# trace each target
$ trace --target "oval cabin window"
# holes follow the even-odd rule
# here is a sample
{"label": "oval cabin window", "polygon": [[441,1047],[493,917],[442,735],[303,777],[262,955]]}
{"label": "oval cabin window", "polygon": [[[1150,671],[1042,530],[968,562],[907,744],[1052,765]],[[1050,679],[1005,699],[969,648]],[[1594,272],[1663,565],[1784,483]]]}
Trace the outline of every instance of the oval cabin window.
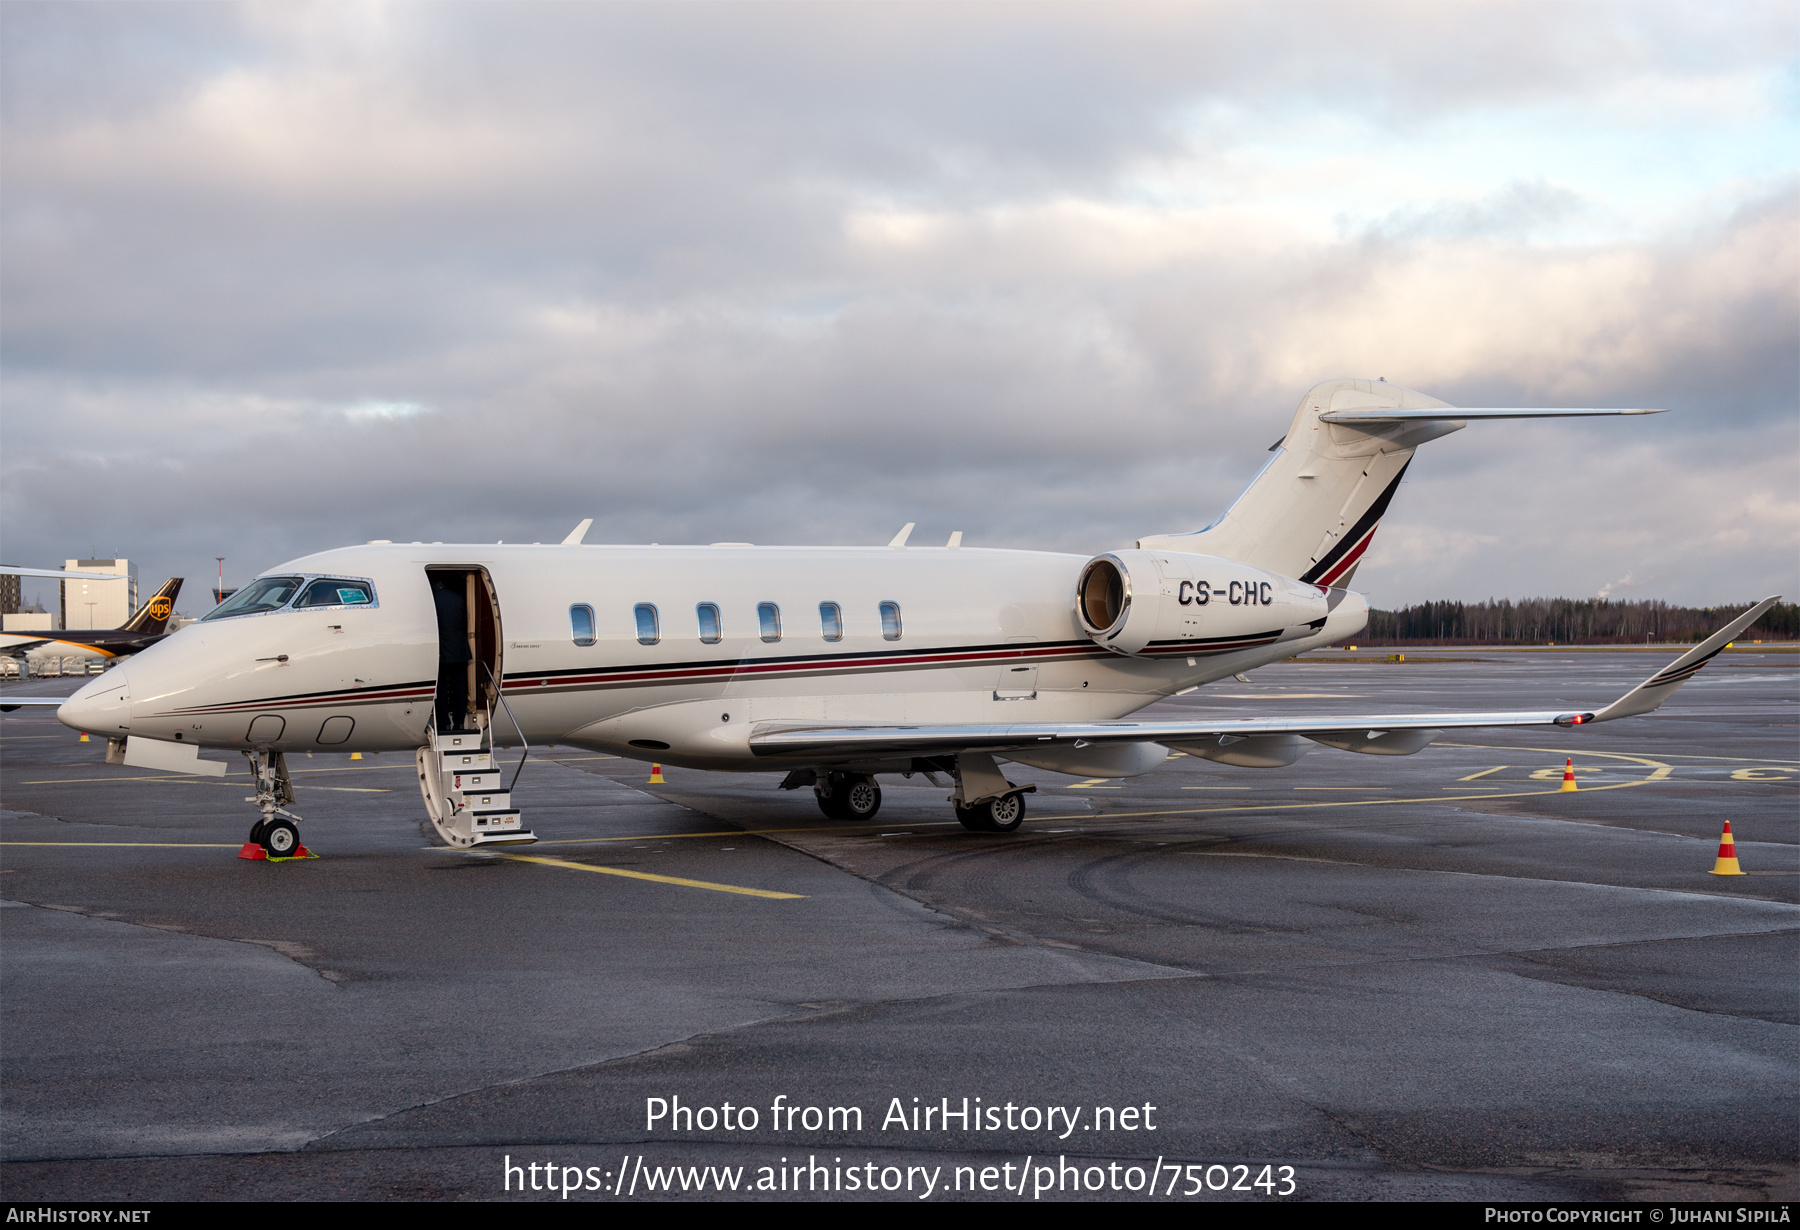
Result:
{"label": "oval cabin window", "polygon": [[578,604],[569,607],[573,644],[585,647],[595,645],[597,638],[594,611],[590,605]]}
{"label": "oval cabin window", "polygon": [[634,609],[638,643],[645,645],[654,645],[660,640],[657,608],[653,605],[645,603],[637,605]]}

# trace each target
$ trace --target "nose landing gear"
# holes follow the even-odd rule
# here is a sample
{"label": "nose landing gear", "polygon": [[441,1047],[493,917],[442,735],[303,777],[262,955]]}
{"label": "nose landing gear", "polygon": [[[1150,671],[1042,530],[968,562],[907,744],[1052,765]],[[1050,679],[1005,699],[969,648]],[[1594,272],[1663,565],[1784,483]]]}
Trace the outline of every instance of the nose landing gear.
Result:
{"label": "nose landing gear", "polygon": [[296,822],[303,819],[282,806],[294,803],[294,792],[282,752],[265,749],[255,749],[244,753],[250,762],[257,793],[246,797],[245,802],[256,803],[262,812],[237,857],[252,860],[283,860],[316,857],[301,842]]}

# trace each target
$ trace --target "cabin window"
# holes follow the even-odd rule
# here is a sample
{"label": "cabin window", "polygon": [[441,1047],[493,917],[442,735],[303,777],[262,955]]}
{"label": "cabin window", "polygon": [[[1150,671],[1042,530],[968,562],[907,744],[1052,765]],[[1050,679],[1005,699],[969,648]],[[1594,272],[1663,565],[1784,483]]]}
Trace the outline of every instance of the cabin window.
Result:
{"label": "cabin window", "polygon": [[656,645],[660,638],[657,608],[653,604],[643,603],[637,605],[634,609],[638,643],[645,645]]}
{"label": "cabin window", "polygon": [[569,607],[573,643],[578,646],[593,646],[596,642],[596,624],[593,608],[585,604],[576,604]]}
{"label": "cabin window", "polygon": [[325,578],[308,583],[294,604],[296,608],[365,605],[374,603],[372,587],[368,582],[337,578]]}
{"label": "cabin window", "polygon": [[883,639],[890,641],[898,641],[902,634],[901,614],[899,604],[890,601],[880,603],[880,610]]}
{"label": "cabin window", "polygon": [[830,642],[840,641],[843,636],[843,627],[840,607],[836,603],[824,602],[819,606],[823,640]]}
{"label": "cabin window", "polygon": [[202,619],[209,620],[273,611],[281,608],[301,585],[302,578],[294,576],[261,578],[240,590]]}
{"label": "cabin window", "polygon": [[696,607],[700,641],[707,644],[718,644],[722,638],[722,624],[720,610],[716,604],[704,603]]}
{"label": "cabin window", "polygon": [[761,641],[772,643],[781,640],[782,634],[780,613],[777,604],[765,602],[757,606]]}

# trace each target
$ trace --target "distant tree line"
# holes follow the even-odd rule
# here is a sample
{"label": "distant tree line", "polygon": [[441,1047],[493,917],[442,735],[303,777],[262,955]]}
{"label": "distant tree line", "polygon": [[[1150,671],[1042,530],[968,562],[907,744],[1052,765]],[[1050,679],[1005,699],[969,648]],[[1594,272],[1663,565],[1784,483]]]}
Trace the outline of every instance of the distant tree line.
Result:
{"label": "distant tree line", "polygon": [[[1464,644],[1605,644],[1699,642],[1751,604],[1703,608],[1678,607],[1659,600],[1627,602],[1596,599],[1533,598],[1472,603],[1444,601],[1428,602],[1391,611],[1371,610],[1367,629],[1352,641],[1376,645],[1413,643]],[[1800,636],[1800,604],[1780,602],[1739,639],[1792,640]]]}

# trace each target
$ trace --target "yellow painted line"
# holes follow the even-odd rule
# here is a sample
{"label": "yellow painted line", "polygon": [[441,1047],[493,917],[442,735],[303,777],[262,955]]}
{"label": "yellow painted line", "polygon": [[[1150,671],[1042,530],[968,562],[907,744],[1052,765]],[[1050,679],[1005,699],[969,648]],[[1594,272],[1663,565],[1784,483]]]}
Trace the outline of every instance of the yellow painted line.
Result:
{"label": "yellow painted line", "polygon": [[1124,789],[1120,786],[1107,784],[1111,779],[1093,778],[1064,787],[1066,789]]}
{"label": "yellow painted line", "polygon": [[509,854],[495,854],[498,858],[623,877],[693,888],[774,899],[803,899],[804,895],[780,892],[632,871],[616,868],[585,864],[547,857]]}
{"label": "yellow painted line", "polygon": [[1500,765],[1457,779],[1462,782],[1474,781],[1505,769],[1511,766]]}

